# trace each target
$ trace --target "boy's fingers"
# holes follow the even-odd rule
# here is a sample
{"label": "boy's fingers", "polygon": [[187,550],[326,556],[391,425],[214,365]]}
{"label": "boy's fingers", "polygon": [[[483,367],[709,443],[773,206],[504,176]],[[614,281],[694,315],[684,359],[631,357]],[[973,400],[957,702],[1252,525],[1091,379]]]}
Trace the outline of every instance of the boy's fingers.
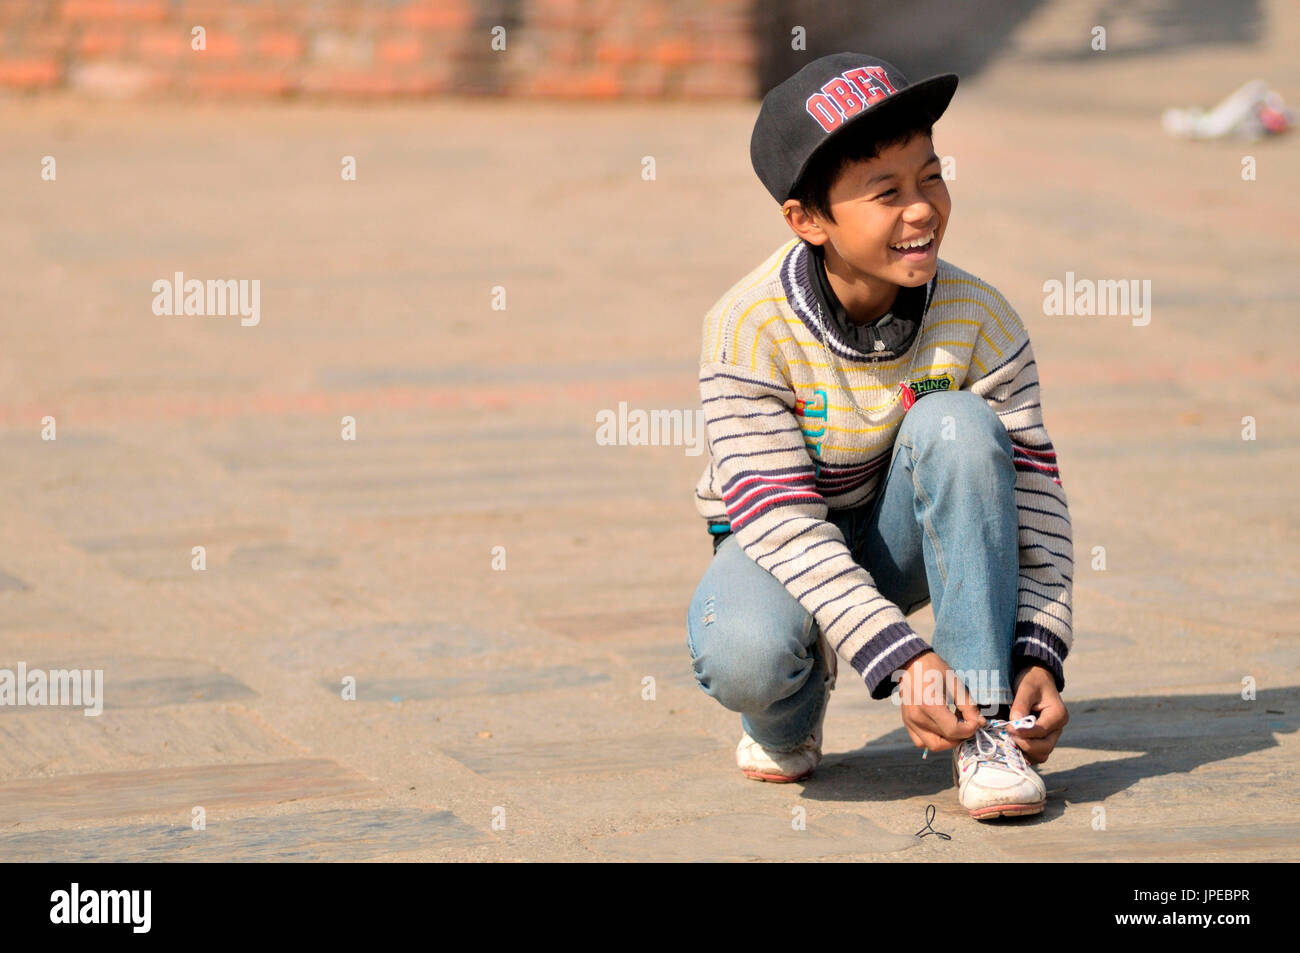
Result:
{"label": "boy's fingers", "polygon": [[922,710],[923,717],[929,724],[934,732],[946,737],[959,725],[955,715],[945,707],[933,706],[926,706]]}
{"label": "boy's fingers", "polygon": [[972,703],[966,703],[958,706],[964,722],[973,724],[977,727],[982,727],[987,724],[987,719],[980,710],[979,706]]}
{"label": "boy's fingers", "polygon": [[1059,730],[1044,738],[1028,738],[1021,736],[1012,738],[1017,746],[1025,753],[1027,760],[1035,764],[1045,762],[1053,751],[1060,734]]}
{"label": "boy's fingers", "polygon": [[1045,737],[1052,730],[1043,726],[1036,721],[1035,726],[1028,728],[1008,728],[1008,733],[1012,736],[1025,739],[1036,739]]}
{"label": "boy's fingers", "polygon": [[1059,734],[1068,720],[1068,715],[1063,705],[1050,704],[1040,709],[1036,714],[1035,724],[1032,728],[1011,730],[1011,734],[1023,738],[1033,739],[1044,738],[1054,733]]}
{"label": "boy's fingers", "polygon": [[977,727],[973,722],[961,722],[956,717],[946,706],[942,707],[935,706],[922,709],[932,726],[932,730],[949,743],[945,747],[953,747],[958,742],[974,735]]}
{"label": "boy's fingers", "polygon": [[1059,731],[1064,728],[1068,721],[1068,712],[1063,703],[1057,701],[1054,703],[1045,705],[1040,712],[1035,727],[1043,727],[1050,731]]}
{"label": "boy's fingers", "polygon": [[954,704],[960,709],[964,709],[973,705],[973,701],[971,697],[968,689],[964,682],[957,678],[951,673],[949,673],[950,677],[948,685]]}
{"label": "boy's fingers", "polygon": [[919,748],[923,748],[933,751],[940,751],[952,748],[955,744],[950,742],[921,725],[905,721],[904,725],[914,745]]}
{"label": "boy's fingers", "polygon": [[952,741],[932,732],[921,730],[917,733],[919,733],[924,743],[924,747],[931,751],[945,751],[956,747],[958,742]]}

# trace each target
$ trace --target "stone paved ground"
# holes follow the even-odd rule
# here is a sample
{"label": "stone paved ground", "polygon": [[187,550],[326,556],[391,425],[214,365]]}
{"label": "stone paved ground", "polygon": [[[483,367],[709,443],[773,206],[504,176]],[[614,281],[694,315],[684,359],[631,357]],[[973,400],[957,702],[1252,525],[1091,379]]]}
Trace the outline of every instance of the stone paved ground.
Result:
{"label": "stone paved ground", "polygon": [[[731,760],[739,722],[694,686],[684,646],[684,608],[709,554],[690,496],[702,460],[677,447],[599,447],[594,418],[601,408],[695,408],[694,358],[703,311],[789,234],[747,165],[753,102],[697,107],[455,103],[385,107],[136,105],[45,100],[0,103],[2,337],[0,341],[0,666],[103,668],[107,702],[99,718],[64,709],[0,709],[0,859],[78,859],[1297,859],[1300,726],[1296,377],[1300,176],[1296,142],[1187,144],[1166,138],[1157,121],[1163,105],[1211,103],[1257,74],[1300,99],[1299,16],[1272,2],[1259,43],[1061,58],[1090,5],[1047,4],[993,69],[960,89],[935,144],[958,161],[945,258],[997,284],[1031,325],[1075,524],[1077,647],[1068,665],[1071,726],[1044,774],[1053,797],[1041,818],[979,827],[958,812],[946,758],[919,759],[890,707],[843,678],[831,705],[824,769],[801,786],[759,785],[740,778]],[[1152,280],[1152,322],[1043,316],[1041,282],[1065,275]],[[153,316],[151,283],[179,271],[190,277],[260,279],[262,319]],[[952,840],[914,839],[928,803]],[[357,156],[358,180],[340,180],[341,156]],[[57,181],[39,180],[41,156],[56,157]],[[1257,157],[1258,181],[1241,180],[1242,155]],[[39,439],[43,416],[57,418],[57,441]],[[1094,546],[1106,547],[1106,571],[1087,568]],[[340,439],[342,416],[356,417],[357,440]],[[639,177],[644,155],[656,157],[657,180]],[[507,288],[507,310],[489,307],[495,285]],[[191,570],[191,547],[203,545],[208,568]],[[1257,700],[1240,699],[1243,676],[1257,680]],[[1256,418],[1257,440],[1242,441],[1242,417]],[[190,830],[193,807],[206,809],[207,830]],[[793,808],[806,809],[807,831],[792,831]],[[345,677],[356,679],[356,701],[339,697]]]}

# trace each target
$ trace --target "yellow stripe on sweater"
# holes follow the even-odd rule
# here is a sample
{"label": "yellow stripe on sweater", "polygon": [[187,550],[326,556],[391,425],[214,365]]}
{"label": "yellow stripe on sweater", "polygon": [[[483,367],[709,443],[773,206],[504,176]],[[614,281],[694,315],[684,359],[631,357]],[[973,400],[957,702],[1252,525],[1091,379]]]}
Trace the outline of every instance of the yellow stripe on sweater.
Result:
{"label": "yellow stripe on sweater", "polygon": [[[995,321],[1009,343],[1014,341],[1013,336],[1008,332],[999,315],[985,302],[975,298],[954,298],[941,301],[932,301],[931,308],[951,304],[969,303],[975,304],[984,309]],[[980,285],[965,279],[942,279],[939,284],[952,283],[968,284],[984,290]],[[1010,314],[1015,312],[1006,305]]]}
{"label": "yellow stripe on sweater", "polygon": [[949,324],[953,324],[972,325],[978,328],[981,327],[981,322],[971,319],[947,319],[947,320],[936,322],[926,325],[926,330],[930,330],[937,327]]}
{"label": "yellow stripe on sweater", "polygon": [[[751,370],[756,370],[756,351],[763,331],[771,322],[779,320],[783,321],[788,325],[803,326],[803,322],[796,317],[778,314],[765,321],[756,329],[751,354]],[[794,342],[802,349],[812,347],[815,342],[803,342],[792,336],[778,339],[774,342],[773,353],[777,350],[775,346],[783,343]],[[784,298],[780,300],[789,300]]]}
{"label": "yellow stripe on sweater", "polygon": [[932,364],[917,370],[918,374],[926,371],[937,370],[942,370],[956,368],[964,368],[968,366],[961,363],[945,363],[943,364]]}
{"label": "yellow stripe on sweater", "polygon": [[942,278],[939,283],[963,284],[972,286],[994,297],[1006,311],[1010,315],[1016,315],[1015,310],[1000,292],[988,284],[961,278]]}
{"label": "yellow stripe on sweater", "polygon": [[[775,260],[774,264],[755,281],[730,297],[719,314],[718,330],[712,360],[716,363],[722,344],[722,332],[726,317],[730,312],[732,305],[742,296],[767,281],[770,275],[781,266],[790,248],[801,239],[796,237],[788,242],[774,254]],[[786,300],[783,296],[780,300]]]}
{"label": "yellow stripe on sweater", "polygon": [[888,407],[896,401],[898,397],[894,397],[888,402],[870,407],[858,408],[848,406],[828,405],[830,410],[834,411],[847,413],[859,409],[863,412],[870,412],[882,410]]}
{"label": "yellow stripe on sweater", "polygon": [[[893,361],[873,363],[869,369],[843,368],[844,372],[849,374],[856,373],[873,373],[882,368],[890,368],[909,360],[909,356],[905,355]],[[792,360],[788,363],[820,368],[842,367],[840,364],[821,363],[799,360]]]}
{"label": "yellow stripe on sweater", "polygon": [[[928,331],[940,326],[950,324],[973,325],[978,329],[978,334],[989,346],[995,353],[997,357],[1002,357],[1002,351],[994,343],[982,329],[982,322],[971,319],[947,319],[927,326],[926,330]],[[970,300],[968,299],[956,299],[959,300]]]}
{"label": "yellow stripe on sweater", "polygon": [[830,431],[847,434],[863,434],[874,433],[894,428],[899,425],[899,421],[895,420],[893,422],[871,427],[861,428],[855,428],[841,427],[830,425],[826,425],[825,430]]}
{"label": "yellow stripe on sweater", "polygon": [[887,391],[893,390],[898,384],[875,384],[851,386],[847,387],[837,383],[814,380],[805,384],[799,384],[800,387],[843,390],[856,391],[882,390]]}
{"label": "yellow stripe on sweater", "polygon": [[[785,296],[760,299],[750,306],[737,320],[733,340],[732,359],[733,363],[738,356],[739,340],[740,332],[745,322],[753,311],[765,304],[778,303],[788,301]],[[780,318],[780,313],[771,319]]]}
{"label": "yellow stripe on sweater", "polygon": [[925,347],[964,347],[969,348],[973,347],[973,342],[957,341],[940,341],[936,342],[926,342]]}

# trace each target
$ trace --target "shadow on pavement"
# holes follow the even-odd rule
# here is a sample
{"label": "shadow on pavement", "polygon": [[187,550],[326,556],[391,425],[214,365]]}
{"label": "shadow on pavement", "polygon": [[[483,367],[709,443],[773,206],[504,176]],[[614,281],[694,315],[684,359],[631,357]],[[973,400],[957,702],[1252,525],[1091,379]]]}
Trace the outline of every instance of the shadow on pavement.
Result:
{"label": "shadow on pavement", "polygon": [[[1256,700],[1245,701],[1236,696],[1218,694],[1150,696],[1067,700],[1072,715],[1057,751],[1079,749],[1129,755],[1099,759],[1060,771],[1053,771],[1051,758],[1041,770],[1049,792],[1048,809],[1039,819],[1049,819],[1063,811],[1065,803],[1101,802],[1146,778],[1186,773],[1204,765],[1220,762],[1278,746],[1274,733],[1294,733],[1300,725],[1300,686],[1258,691]],[[946,751],[923,760],[902,726],[854,751],[826,756],[816,775],[803,785],[804,799],[840,802],[897,800],[946,793],[952,788],[951,755]]]}

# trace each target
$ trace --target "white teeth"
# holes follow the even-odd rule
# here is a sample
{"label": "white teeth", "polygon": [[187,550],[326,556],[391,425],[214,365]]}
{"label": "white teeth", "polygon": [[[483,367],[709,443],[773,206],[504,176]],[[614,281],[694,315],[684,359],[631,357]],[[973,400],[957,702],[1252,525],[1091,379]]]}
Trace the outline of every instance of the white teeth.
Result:
{"label": "white teeth", "polygon": [[934,237],[933,231],[924,237],[907,243],[894,244],[889,247],[900,250],[905,250],[920,247],[929,243]]}

